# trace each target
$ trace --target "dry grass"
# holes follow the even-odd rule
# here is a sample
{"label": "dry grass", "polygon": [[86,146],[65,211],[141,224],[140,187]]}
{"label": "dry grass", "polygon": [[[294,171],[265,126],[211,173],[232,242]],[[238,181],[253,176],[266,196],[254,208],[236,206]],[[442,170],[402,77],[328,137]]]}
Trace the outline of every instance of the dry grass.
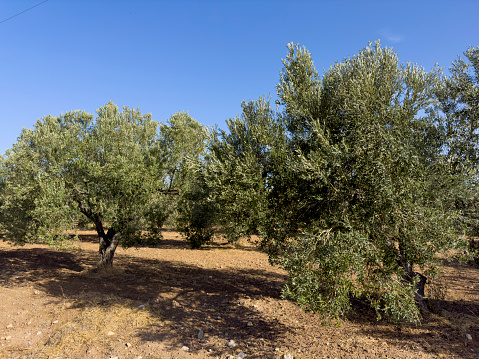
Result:
{"label": "dry grass", "polygon": [[110,345],[112,337],[121,341],[122,334],[136,329],[158,324],[161,320],[161,316],[151,307],[140,307],[131,301],[119,300],[115,297],[109,297],[99,298],[97,294],[94,298],[84,295],[64,304],[63,310],[72,309],[78,309],[79,313],[60,325],[45,344],[42,354],[51,357],[59,357],[66,354],[70,357],[81,357],[95,346],[105,348]]}

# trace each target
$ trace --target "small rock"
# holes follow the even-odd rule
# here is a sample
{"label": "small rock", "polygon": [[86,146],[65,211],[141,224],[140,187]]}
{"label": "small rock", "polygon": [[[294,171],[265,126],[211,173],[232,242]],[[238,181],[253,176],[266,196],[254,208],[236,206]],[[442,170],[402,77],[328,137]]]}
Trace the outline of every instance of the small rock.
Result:
{"label": "small rock", "polygon": [[40,335],[43,333],[40,331],[39,331],[35,334]]}
{"label": "small rock", "polygon": [[189,347],[185,346],[184,346],[180,349],[187,352],[189,351]]}
{"label": "small rock", "polygon": [[246,355],[245,353],[241,351],[241,352],[237,354],[237,359],[243,359]]}
{"label": "small rock", "polygon": [[108,336],[112,336],[116,334],[112,331],[109,331],[107,334]]}
{"label": "small rock", "polygon": [[230,348],[234,348],[236,345],[235,341],[233,340],[229,340],[226,345]]}
{"label": "small rock", "polygon": [[140,305],[136,308],[140,309],[145,308],[145,305]]}
{"label": "small rock", "polygon": [[113,357],[111,355],[109,359],[119,359],[119,357],[117,356]]}
{"label": "small rock", "polygon": [[40,291],[36,290],[34,292],[35,295],[39,295],[40,293]]}
{"label": "small rock", "polygon": [[471,334],[466,334],[466,338],[469,340],[472,340],[472,338]]}
{"label": "small rock", "polygon": [[287,353],[283,355],[283,359],[294,359],[293,355],[289,353]]}
{"label": "small rock", "polygon": [[197,334],[198,339],[202,339],[204,335],[204,334],[203,330],[199,330],[198,335]]}
{"label": "small rock", "polygon": [[7,336],[6,335],[5,340],[9,340],[13,337],[11,336]]}
{"label": "small rock", "polygon": [[65,307],[68,308],[70,308],[72,305],[72,303],[68,302],[66,304],[65,302]]}
{"label": "small rock", "polygon": [[53,324],[57,324],[58,322],[58,320],[56,320],[51,323]]}
{"label": "small rock", "polygon": [[13,324],[10,324],[5,327],[7,328],[13,328]]}
{"label": "small rock", "polygon": [[248,321],[247,324],[247,326],[253,326],[253,323],[250,321]]}
{"label": "small rock", "polygon": [[127,348],[131,347],[132,345],[132,344],[128,342],[125,344]]}

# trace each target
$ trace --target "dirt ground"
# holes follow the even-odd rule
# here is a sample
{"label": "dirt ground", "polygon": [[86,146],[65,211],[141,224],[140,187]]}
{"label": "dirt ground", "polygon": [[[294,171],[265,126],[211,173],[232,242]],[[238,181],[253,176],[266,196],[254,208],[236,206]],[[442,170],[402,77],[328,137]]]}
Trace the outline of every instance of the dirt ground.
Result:
{"label": "dirt ground", "polygon": [[115,260],[115,270],[107,275],[94,274],[87,270],[95,265],[98,244],[92,233],[83,232],[77,249],[57,251],[51,247],[40,245],[12,246],[0,240],[0,358],[225,358],[479,358],[479,269],[463,264],[453,262],[445,265],[443,281],[431,287],[435,314],[430,314],[420,326],[406,325],[392,325],[382,321],[376,322],[374,312],[357,302],[354,313],[339,323],[327,323],[318,315],[303,312],[295,303],[281,298],[281,287],[287,278],[283,270],[268,265],[267,257],[246,242],[236,248],[218,242],[199,250],[190,250],[177,232],[165,231],[165,240],[154,248],[118,249]]}

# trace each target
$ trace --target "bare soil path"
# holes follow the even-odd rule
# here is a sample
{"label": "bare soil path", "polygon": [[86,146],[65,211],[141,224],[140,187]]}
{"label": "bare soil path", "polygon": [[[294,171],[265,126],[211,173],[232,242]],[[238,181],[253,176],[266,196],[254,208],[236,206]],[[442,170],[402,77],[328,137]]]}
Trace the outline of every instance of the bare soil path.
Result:
{"label": "bare soil path", "polygon": [[327,324],[317,315],[303,312],[295,303],[281,298],[281,286],[286,282],[286,273],[279,268],[270,266],[265,255],[246,242],[236,248],[217,243],[200,250],[190,250],[177,232],[164,231],[165,240],[155,248],[118,249],[115,261],[115,270],[107,275],[92,274],[86,270],[94,266],[98,244],[90,232],[82,233],[79,249],[57,251],[50,247],[41,245],[12,246],[0,241],[0,358],[185,358],[282,358],[289,355],[295,358],[479,358],[479,269],[458,262],[446,265],[442,285],[435,285],[433,295],[445,299],[432,301],[437,313],[432,314],[419,326],[389,324],[382,321],[376,323],[374,313],[359,302],[355,307],[356,313],[335,324]]}

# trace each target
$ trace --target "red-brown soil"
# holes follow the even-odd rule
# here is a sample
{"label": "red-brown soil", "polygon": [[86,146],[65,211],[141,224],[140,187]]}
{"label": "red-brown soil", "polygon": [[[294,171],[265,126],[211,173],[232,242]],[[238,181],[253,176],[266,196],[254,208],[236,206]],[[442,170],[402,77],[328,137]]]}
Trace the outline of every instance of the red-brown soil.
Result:
{"label": "red-brown soil", "polygon": [[[318,315],[304,312],[293,302],[281,298],[281,287],[286,281],[285,271],[269,265],[266,256],[247,243],[235,248],[218,242],[199,250],[190,250],[177,232],[164,231],[165,240],[154,248],[118,249],[115,259],[115,270],[105,276],[87,271],[94,266],[98,246],[92,233],[83,233],[77,250],[57,250],[43,245],[12,246],[0,241],[0,358],[221,358],[275,358],[283,358],[287,353],[296,358],[479,358],[479,269],[455,262],[446,264],[442,283],[431,286],[435,314],[428,315],[420,326],[389,324],[383,321],[376,322],[374,313],[364,304],[355,304],[356,313],[335,324],[326,322]],[[226,345],[232,339],[236,345],[231,348]]]}

